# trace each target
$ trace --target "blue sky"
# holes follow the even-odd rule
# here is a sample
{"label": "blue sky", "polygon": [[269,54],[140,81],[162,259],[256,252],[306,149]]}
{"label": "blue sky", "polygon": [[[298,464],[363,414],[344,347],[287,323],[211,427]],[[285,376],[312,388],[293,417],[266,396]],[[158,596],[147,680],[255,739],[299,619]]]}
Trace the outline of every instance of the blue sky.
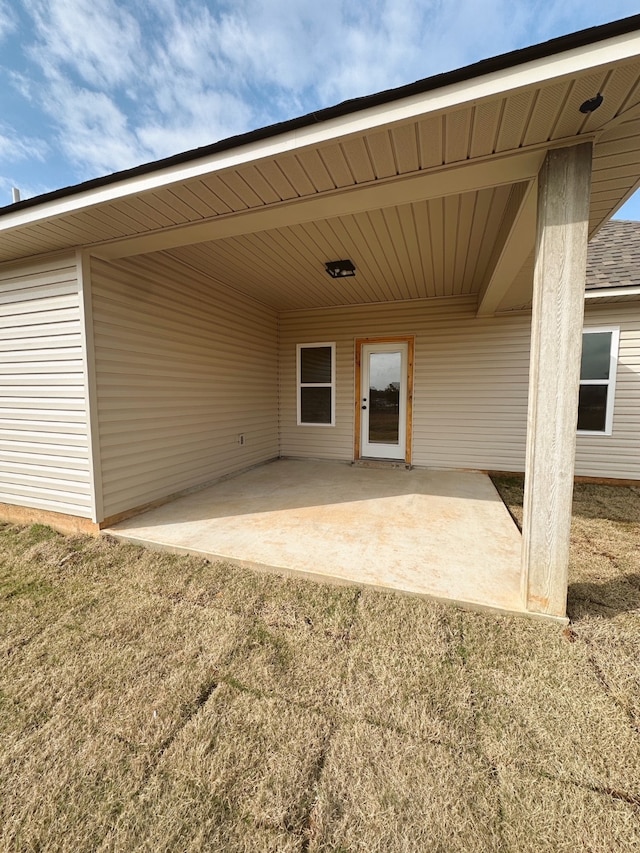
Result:
{"label": "blue sky", "polygon": [[[457,0],[71,0],[0,0],[0,206],[10,203],[13,185],[28,197],[205,144],[356,97],[403,84],[513,49],[638,13],[638,0]],[[617,216],[640,220],[640,198],[637,194]]]}

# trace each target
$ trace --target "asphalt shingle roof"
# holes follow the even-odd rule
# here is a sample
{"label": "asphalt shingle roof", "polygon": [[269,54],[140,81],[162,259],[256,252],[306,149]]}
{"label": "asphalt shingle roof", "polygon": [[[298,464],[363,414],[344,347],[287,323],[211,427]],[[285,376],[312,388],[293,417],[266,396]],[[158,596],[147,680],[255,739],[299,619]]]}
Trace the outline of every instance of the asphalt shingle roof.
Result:
{"label": "asphalt shingle roof", "polygon": [[609,220],[600,230],[589,244],[587,261],[586,290],[617,287],[640,286],[640,221]]}

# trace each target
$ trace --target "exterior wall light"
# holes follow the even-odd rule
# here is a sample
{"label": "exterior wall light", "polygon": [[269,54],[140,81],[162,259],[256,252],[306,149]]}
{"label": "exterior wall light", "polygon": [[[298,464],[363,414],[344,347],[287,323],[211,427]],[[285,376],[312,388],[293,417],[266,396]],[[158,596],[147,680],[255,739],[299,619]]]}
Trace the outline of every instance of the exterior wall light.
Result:
{"label": "exterior wall light", "polygon": [[579,111],[584,114],[589,114],[593,112],[599,108],[602,103],[604,99],[602,94],[598,93],[597,95],[583,102],[579,107]]}
{"label": "exterior wall light", "polygon": [[350,277],[356,275],[356,268],[351,260],[346,259],[344,260],[340,260],[328,262],[325,263],[325,267],[328,274],[333,278]]}

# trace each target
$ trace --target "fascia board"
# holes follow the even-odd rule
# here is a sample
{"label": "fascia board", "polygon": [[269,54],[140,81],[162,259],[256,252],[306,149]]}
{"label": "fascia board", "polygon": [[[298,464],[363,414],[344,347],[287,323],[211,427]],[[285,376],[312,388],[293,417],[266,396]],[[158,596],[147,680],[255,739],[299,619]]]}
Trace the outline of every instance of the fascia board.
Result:
{"label": "fascia board", "polygon": [[631,297],[640,296],[640,286],[630,286],[626,287],[622,286],[617,287],[592,289],[585,291],[585,299],[598,299],[616,297]]}

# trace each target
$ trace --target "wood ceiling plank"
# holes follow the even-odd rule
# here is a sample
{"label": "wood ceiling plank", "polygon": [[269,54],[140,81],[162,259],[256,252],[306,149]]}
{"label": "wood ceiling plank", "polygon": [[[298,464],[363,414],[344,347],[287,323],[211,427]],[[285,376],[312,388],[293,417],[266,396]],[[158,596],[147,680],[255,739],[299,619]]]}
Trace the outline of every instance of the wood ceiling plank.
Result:
{"label": "wood ceiling plank", "polygon": [[550,138],[569,93],[570,89],[569,83],[563,82],[547,86],[537,90],[530,117],[524,133],[523,144],[527,145],[540,143],[546,141]]}
{"label": "wood ceiling plank", "polygon": [[458,245],[457,235],[459,222],[460,202],[460,195],[444,198],[444,219],[443,223],[444,229],[443,254],[443,279],[444,295],[448,296],[454,293],[454,275]]}
{"label": "wood ceiling plank", "polygon": [[534,92],[529,89],[509,95],[506,101],[498,134],[496,151],[500,152],[519,148],[522,142],[524,130],[528,125],[534,101]]}
{"label": "wood ceiling plank", "polygon": [[194,215],[194,211],[190,210],[168,191],[165,190],[145,195],[145,199],[151,206],[165,217],[172,220],[174,224],[180,224],[201,218]]}
{"label": "wood ceiling plank", "polygon": [[[217,210],[213,208],[210,204],[194,192],[192,188],[197,182],[190,182],[184,185],[174,184],[171,188],[171,192],[179,201],[185,207],[194,211],[193,219],[209,217],[217,213]],[[218,206],[222,203],[218,199]]]}
{"label": "wood ceiling plank", "polygon": [[316,193],[316,189],[297,157],[294,154],[281,156],[278,161],[279,165],[298,197],[313,195]]}
{"label": "wood ceiling plank", "polygon": [[604,180],[614,180],[618,178],[628,178],[632,184],[640,174],[640,152],[635,152],[631,151],[624,154],[618,154],[607,157],[593,160],[592,181],[594,185]]}
{"label": "wood ceiling plank", "polygon": [[618,191],[594,191],[592,186],[591,200],[592,206],[601,205],[608,205],[609,210],[619,201],[619,195]]}
{"label": "wood ceiling plank", "polygon": [[399,175],[417,171],[420,167],[420,160],[419,156],[417,130],[415,122],[410,123],[391,129],[391,139],[395,154],[395,159]]}
{"label": "wood ceiling plank", "polygon": [[246,183],[250,185],[258,196],[263,204],[267,204],[274,203],[281,200],[280,197],[255,165],[242,166],[238,171],[238,173]]}
{"label": "wood ceiling plank", "polygon": [[315,191],[319,193],[336,189],[336,186],[319,154],[317,150],[298,151],[298,159],[302,167],[314,186]]}
{"label": "wood ceiling plank", "polygon": [[592,183],[592,193],[596,194],[603,191],[608,191],[616,192],[618,198],[623,199],[628,191],[630,191],[637,182],[637,174],[634,179],[630,177],[626,179],[622,178],[595,180]]}
{"label": "wood ceiling plank", "polygon": [[[594,150],[594,161],[609,157],[618,154],[625,154],[634,150],[637,146],[637,139],[633,136],[625,136],[597,143]],[[640,134],[640,121],[638,124],[638,131]]]}
{"label": "wood ceiling plank", "polygon": [[383,229],[382,215],[380,211],[372,211],[358,216],[361,232],[368,245],[373,249],[376,262],[379,273],[378,278],[384,285],[384,291],[389,299],[396,299],[401,298],[402,288],[401,283],[398,279],[398,272],[384,247],[380,243],[380,239]]}
{"label": "wood ceiling plank", "polygon": [[263,177],[272,188],[281,200],[291,200],[298,197],[297,192],[279,167],[278,163],[273,160],[267,160],[257,164],[257,168]]}
{"label": "wood ceiling plank", "polygon": [[158,228],[169,227],[175,224],[161,212],[157,210],[142,197],[130,197],[122,206],[127,212],[131,218],[139,223],[139,230],[153,230]]}
{"label": "wood ceiling plank", "polygon": [[389,238],[383,242],[391,263],[395,265],[399,273],[399,282],[402,294],[401,298],[417,298],[418,294],[417,283],[420,275],[414,267],[411,260],[415,261],[415,254],[409,252],[406,233],[401,222],[397,206],[383,210],[383,218],[385,226],[385,238]]}
{"label": "wood ceiling plank", "polygon": [[389,132],[386,130],[367,134],[366,143],[372,162],[376,178],[385,178],[397,175],[397,166]]}
{"label": "wood ceiling plank", "polygon": [[433,199],[428,202],[429,227],[432,258],[434,274],[434,296],[445,296],[444,279],[444,202],[442,198]]}
{"label": "wood ceiling plank", "polygon": [[478,253],[477,276],[474,290],[480,287],[486,273],[503,218],[505,209],[513,188],[509,186],[494,187],[491,206],[486,218],[486,225],[483,238]]}
{"label": "wood ceiling plank", "polygon": [[618,66],[611,71],[603,82],[600,91],[604,99],[600,107],[588,116],[583,127],[584,132],[596,131],[609,122],[633,102],[633,94],[638,92],[640,87],[640,64],[636,62]]}
{"label": "wood ceiling plank", "polygon": [[443,116],[436,116],[423,120],[418,123],[418,133],[421,168],[426,169],[443,165],[444,163],[444,120]]}
{"label": "wood ceiling plank", "polygon": [[364,139],[357,138],[344,141],[342,145],[343,152],[350,169],[357,183],[363,183],[375,180],[376,176],[369,152],[365,144]]}
{"label": "wood ceiling plank", "polygon": [[470,136],[473,110],[470,107],[465,109],[456,111],[447,115],[445,121],[445,163],[454,163],[468,159],[470,144]]}
{"label": "wood ceiling plank", "polygon": [[336,187],[340,188],[354,185],[354,178],[344,154],[340,145],[336,144],[323,147],[320,152],[321,157]]}
{"label": "wood ceiling plank", "polygon": [[402,205],[396,209],[399,220],[399,225],[404,236],[404,242],[412,274],[412,282],[411,286],[412,298],[420,298],[424,296],[425,288],[425,272],[423,268],[423,261],[414,213],[413,205]]}
{"label": "wood ceiling plank", "polygon": [[478,104],[473,113],[473,119],[469,152],[471,158],[488,155],[494,151],[497,143],[497,133],[504,105],[504,99],[497,99]]}
{"label": "wood ceiling plank", "polygon": [[206,205],[210,212],[209,215],[218,215],[232,212],[232,208],[219,197],[204,180],[199,179],[189,184],[189,188],[192,193]]}
{"label": "wood ceiling plank", "polygon": [[421,265],[423,272],[423,291],[422,295],[426,298],[434,296],[436,291],[435,284],[433,258],[433,251],[431,243],[431,234],[428,205],[427,201],[422,201],[411,204],[419,248],[421,261]]}
{"label": "wood ceiling plank", "polygon": [[38,237],[38,229],[36,229],[36,234],[31,236],[23,229],[19,235],[8,234],[2,236],[2,240],[0,246],[0,257],[9,260],[16,257],[24,256],[41,251],[40,244]]}
{"label": "wood ceiling plank", "polygon": [[479,253],[485,233],[486,221],[489,215],[493,198],[493,189],[479,191],[476,195],[473,218],[468,245],[464,276],[462,284],[462,293],[466,295],[474,292]]}
{"label": "wood ceiling plank", "polygon": [[[190,221],[200,221],[203,217],[194,204],[189,204],[183,199],[186,197],[193,199],[194,197],[191,193],[183,192],[184,187],[174,186],[173,187],[161,190],[151,194],[153,198],[158,197],[178,213],[185,222]],[[212,211],[208,211],[209,216]]]}
{"label": "wood ceiling plank", "polygon": [[627,139],[637,142],[637,139],[640,134],[640,116],[632,106],[629,111],[623,115],[619,115],[603,129],[602,133],[598,136],[597,145],[612,141]]}
{"label": "wood ceiling plank", "polygon": [[62,247],[66,245],[70,242],[74,245],[74,238],[77,242],[77,234],[80,233],[86,238],[87,242],[92,242],[95,238],[91,229],[87,229],[84,224],[79,222],[74,225],[74,217],[71,217],[63,222],[49,222],[35,227],[31,230],[37,234],[50,235],[52,240],[56,240],[56,246]]}
{"label": "wood ceiling plank", "polygon": [[[98,208],[92,211],[99,221],[104,221],[106,225],[105,232],[109,232],[110,223],[115,223],[110,227],[117,228],[119,230],[123,229],[127,236],[123,239],[130,239],[132,234],[139,234],[143,233],[141,224],[137,218],[133,218],[135,212],[123,207],[122,201],[116,204],[110,204],[102,208]],[[62,221],[58,224],[62,225]]]}
{"label": "wood ceiling plank", "polygon": [[261,197],[249,183],[236,170],[227,170],[219,175],[221,182],[232,192],[234,196],[240,199],[245,208],[261,207],[264,203]]}
{"label": "wood ceiling plank", "polygon": [[202,179],[202,183],[218,198],[222,200],[229,210],[236,212],[247,209],[248,205],[222,180],[220,175],[214,174]]}
{"label": "wood ceiling plank", "polygon": [[112,234],[115,238],[117,235],[117,230],[111,227],[108,219],[101,221],[93,217],[85,215],[86,211],[81,211],[68,218],[66,221],[69,227],[70,239],[75,238],[77,242],[79,237],[82,242],[96,242],[105,238],[105,234]]}
{"label": "wood ceiling plank", "polygon": [[457,232],[457,249],[455,257],[455,264],[453,278],[453,295],[463,294],[463,289],[467,260],[477,194],[473,193],[466,193],[460,196],[459,218]]}

